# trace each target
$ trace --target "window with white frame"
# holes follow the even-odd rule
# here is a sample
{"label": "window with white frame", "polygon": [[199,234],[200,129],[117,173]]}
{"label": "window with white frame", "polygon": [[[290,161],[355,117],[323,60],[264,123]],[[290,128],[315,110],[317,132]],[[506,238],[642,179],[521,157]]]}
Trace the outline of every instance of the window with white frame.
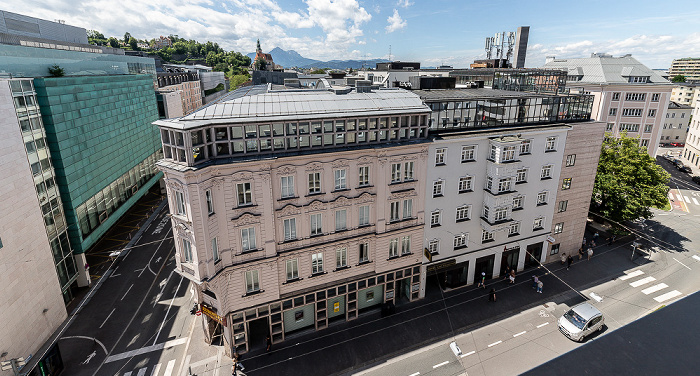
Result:
{"label": "window with white frame", "polygon": [[652,102],[658,102],[660,97],[660,94],[658,93],[653,93],[651,99]]}
{"label": "window with white frame", "polygon": [[558,234],[563,232],[564,223],[562,222],[558,223],[557,222],[554,226],[554,234]]}
{"label": "window with white frame", "polygon": [[641,108],[625,108],[624,107],[622,116],[629,117],[641,117],[643,109]]}
{"label": "window with white frame", "polygon": [[501,178],[503,179],[499,179],[498,187],[498,191],[499,193],[508,192],[512,190],[512,179],[510,178]]}
{"label": "window with white frame", "polygon": [[365,226],[370,224],[369,213],[369,208],[368,204],[363,206],[358,207],[358,226]]}
{"label": "window with white frame", "polygon": [[494,236],[493,232],[487,231],[483,229],[482,230],[482,242],[494,241]]}
{"label": "window with white frame", "polygon": [[648,112],[648,117],[655,117],[656,113],[656,109],[649,109]]}
{"label": "window with white frame", "polygon": [[490,210],[489,206],[485,205],[484,205],[482,213],[482,216],[488,220],[489,218]]}
{"label": "window with white frame", "polygon": [[236,185],[237,195],[237,200],[238,206],[252,205],[252,198],[251,183],[247,182],[248,183],[239,183]]}
{"label": "window with white frame", "polygon": [[391,165],[391,183],[396,183],[401,182],[401,163],[395,163]]}
{"label": "window with white frame", "polygon": [[493,187],[493,178],[491,176],[487,176],[485,188],[490,191],[492,191]]}
{"label": "window with white frame", "polygon": [[335,213],[335,231],[342,231],[347,229],[347,213],[346,209],[341,209],[343,210],[337,210]]}
{"label": "window with white frame", "polygon": [[321,183],[320,172],[316,172],[312,173],[308,173],[308,192],[309,194],[313,194],[320,193],[321,191]]}
{"label": "window with white frame", "polygon": [[405,162],[404,165],[404,181],[412,181],[414,177],[414,162],[410,161],[412,162]]}
{"label": "window with white frame", "polygon": [[182,251],[184,262],[192,262],[193,258],[191,242],[190,241],[186,239],[182,239]]}
{"label": "window with white frame", "polygon": [[[644,139],[640,140],[640,146],[643,147],[647,147],[649,144],[649,140],[647,139]],[[676,137],[678,137],[677,135]]]}
{"label": "window with white frame", "polygon": [[392,222],[401,220],[400,219],[400,201],[390,202],[390,221]]}
{"label": "window with white frame", "polygon": [[646,124],[644,128],[644,132],[647,133],[651,133],[653,128],[653,124]]}
{"label": "window with white frame", "polygon": [[461,233],[454,236],[454,238],[453,245],[455,249],[467,247],[467,234],[463,233]]}
{"label": "window with white frame", "polygon": [[541,174],[541,179],[546,179],[551,178],[552,169],[553,165],[546,165],[542,167]]}
{"label": "window with white frame", "polygon": [[364,242],[359,244],[359,263],[369,262],[369,244],[368,242]]}
{"label": "window with white frame", "polygon": [[434,226],[439,226],[441,221],[441,214],[440,210],[436,210],[431,212],[430,222],[432,228]]}
{"label": "window with white frame", "polygon": [[607,123],[606,127],[606,131],[613,131],[614,127],[614,123]]}
{"label": "window with white frame", "polygon": [[175,191],[176,205],[176,211],[177,215],[186,215],[185,201],[184,197],[184,193],[179,191]]}
{"label": "window with white frame", "polygon": [[523,140],[520,145],[520,151],[519,151],[521,155],[526,154],[530,154],[531,152],[531,150],[532,140],[528,139],[527,140]]}
{"label": "window with white frame", "polygon": [[311,230],[310,234],[311,236],[320,235],[322,234],[322,214],[318,213],[319,214],[311,214],[310,217],[310,230]]}
{"label": "window with white frame", "polygon": [[639,124],[621,123],[619,126],[619,130],[621,131],[638,132],[639,130]]}
{"label": "window with white frame", "polygon": [[494,211],[494,221],[497,222],[503,221],[507,219],[508,217],[508,212],[507,208],[503,207],[505,208],[496,208]]}
{"label": "window with white frame", "polygon": [[216,237],[213,237],[211,241],[211,243],[213,259],[215,263],[221,260],[220,257],[218,247],[218,241]]}
{"label": "window with white frame", "polygon": [[516,150],[516,146],[504,146],[503,148],[502,146],[501,158],[503,162],[513,161],[515,160]]}
{"label": "window with white frame", "polygon": [[609,116],[616,116],[617,110],[617,108],[610,108],[609,111]]}
{"label": "window with white frame", "polygon": [[445,160],[446,148],[438,148],[437,150],[436,148],[435,161],[435,165],[443,165],[445,164]]}
{"label": "window with white frame", "polygon": [[409,219],[413,217],[412,214],[412,203],[413,203],[412,199],[407,199],[403,201],[403,219]]}
{"label": "window with white frame", "polygon": [[245,271],[246,293],[251,293],[256,292],[260,290],[259,276],[259,272],[260,271],[256,270]]}
{"label": "window with white frame", "polygon": [[343,190],[347,189],[346,169],[341,169],[339,170],[335,170],[334,173],[334,189],[337,190]]}
{"label": "window with white frame", "polygon": [[284,240],[287,241],[294,240],[297,238],[296,231],[296,219],[294,218],[290,218],[288,219],[284,219],[283,223],[284,227]]}
{"label": "window with white frame", "polygon": [[515,235],[519,234],[520,230],[520,222],[514,221],[515,222],[511,222],[509,226],[509,235]]}
{"label": "window with white frame", "polygon": [[544,228],[544,219],[543,217],[539,217],[535,219],[533,223],[533,230],[539,230]]}
{"label": "window with white frame", "polygon": [[324,272],[323,271],[323,254],[324,253],[320,252],[311,255],[312,267],[312,274],[316,274]]}
{"label": "window with white frame", "polygon": [[474,161],[475,159],[476,146],[472,145],[468,145],[470,146],[462,146],[461,155],[461,161],[463,162]]}
{"label": "window with white frame", "polygon": [[256,244],[255,227],[251,227],[247,228],[241,230],[241,244],[243,252],[257,250]]}
{"label": "window with white frame", "polygon": [[537,198],[537,205],[543,205],[547,203],[547,200],[548,192],[545,191],[543,192],[538,193]]}
{"label": "window with white frame", "polygon": [[428,248],[429,252],[432,254],[437,254],[439,251],[439,240],[437,239],[432,239],[434,240],[429,241]]}
{"label": "window with white frame", "polygon": [[618,92],[614,92],[612,95],[612,101],[619,101],[620,99],[620,94],[622,94]]}
{"label": "window with white frame", "polygon": [[562,200],[564,201],[559,201],[558,206],[557,212],[565,212],[567,209],[568,204],[568,200]]}
{"label": "window with white frame", "polygon": [[399,255],[399,238],[392,238],[390,242],[389,257],[398,257]]}
{"label": "window with white frame", "polygon": [[433,183],[433,197],[443,196],[443,185],[444,181],[442,180],[438,180]]}
{"label": "window with white frame", "polygon": [[644,101],[645,99],[646,93],[627,93],[625,97],[625,100],[628,101]]}
{"label": "window with white frame", "polygon": [[566,167],[570,167],[575,165],[576,155],[577,154],[568,154],[566,158]]}
{"label": "window with white frame", "polygon": [[497,153],[497,149],[498,149],[496,145],[490,145],[489,158],[489,160],[495,161]]}
{"label": "window with white frame", "polygon": [[456,221],[462,221],[470,219],[470,206],[468,205],[463,205],[456,208]]}
{"label": "window with white frame", "polygon": [[206,190],[205,192],[205,196],[207,207],[208,214],[210,215],[214,214],[214,210],[213,199],[211,190]]}
{"label": "window with white frame", "polygon": [[286,261],[286,280],[289,281],[295,280],[299,278],[298,269],[298,260],[299,259],[295,258],[294,259],[290,259]]}
{"label": "window with white frame", "polygon": [[458,192],[461,192],[459,193],[470,191],[472,190],[472,186],[473,178],[472,176],[466,176],[464,177],[459,177]]}
{"label": "window with white frame", "polygon": [[520,195],[513,197],[513,201],[512,206],[513,206],[513,210],[520,209],[524,208],[523,207],[524,200],[524,196]]}
{"label": "window with white frame", "polygon": [[516,171],[516,183],[525,183],[527,180],[527,175],[528,169],[526,168],[521,168]]}
{"label": "window with white frame", "polygon": [[369,166],[361,166],[358,171],[359,175],[359,186],[361,187],[365,186],[369,186],[370,184]]}
{"label": "window with white frame", "polygon": [[402,237],[401,254],[403,255],[407,255],[411,253],[410,247],[411,243],[411,239],[410,235],[408,236],[404,236]]}
{"label": "window with white frame", "polygon": [[336,250],[336,268],[340,268],[348,266],[347,265],[347,248],[345,247],[338,247]]}
{"label": "window with white frame", "polygon": [[564,178],[562,181],[562,185],[561,189],[564,190],[570,189],[572,181],[572,178]]}
{"label": "window with white frame", "polygon": [[546,138],[545,150],[546,152],[551,151],[555,151],[556,149],[556,145],[557,137],[555,136],[551,136]]}
{"label": "window with white frame", "polygon": [[294,177],[292,176],[284,176],[280,178],[281,182],[281,192],[282,198],[288,198],[295,197],[294,186]]}

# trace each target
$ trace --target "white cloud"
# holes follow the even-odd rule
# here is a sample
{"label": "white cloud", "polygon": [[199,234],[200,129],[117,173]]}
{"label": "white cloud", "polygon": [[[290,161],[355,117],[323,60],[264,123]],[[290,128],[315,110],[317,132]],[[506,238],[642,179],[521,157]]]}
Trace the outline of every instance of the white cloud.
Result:
{"label": "white cloud", "polygon": [[409,0],[398,0],[397,4],[396,5],[400,7],[407,8],[412,5],[415,4]]}
{"label": "white cloud", "polygon": [[387,18],[388,25],[385,27],[387,33],[391,33],[395,31],[403,29],[407,26],[407,22],[401,18],[399,14],[397,9],[394,8],[393,15]]}

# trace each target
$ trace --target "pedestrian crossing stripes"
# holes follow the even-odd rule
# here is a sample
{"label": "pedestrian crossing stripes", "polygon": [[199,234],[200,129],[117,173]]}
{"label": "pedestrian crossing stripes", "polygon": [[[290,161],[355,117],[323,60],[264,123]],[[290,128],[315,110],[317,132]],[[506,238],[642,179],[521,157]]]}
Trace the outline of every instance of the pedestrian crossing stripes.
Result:
{"label": "pedestrian crossing stripes", "polygon": [[691,198],[694,204],[696,205],[700,205],[700,203],[695,199],[697,198],[692,197],[694,198]]}
{"label": "pedestrian crossing stripes", "polygon": [[691,256],[694,257],[692,258],[698,261],[700,261],[700,256],[696,255]]}
{"label": "pedestrian crossing stripes", "polygon": [[683,201],[683,199],[682,195],[678,194],[676,194],[677,200],[679,201]]}
{"label": "pedestrian crossing stripes", "polygon": [[661,283],[650,287],[643,290],[642,291],[645,295],[649,295],[650,294],[658,291],[668,287],[669,286],[664,283]]}
{"label": "pedestrian crossing stripes", "polygon": [[657,302],[661,303],[668,300],[678,296],[682,294],[682,293],[676,290],[672,291],[654,298]]}
{"label": "pedestrian crossing stripes", "polygon": [[652,282],[656,280],[654,277],[647,277],[642,279],[641,279],[634,282],[630,283],[630,286],[634,287],[638,287],[648,283]]}
{"label": "pedestrian crossing stripes", "polygon": [[176,360],[174,359],[168,362],[165,369],[164,373],[161,375],[160,372],[161,367],[161,363],[156,364],[153,368],[149,374],[148,371],[149,367],[144,367],[137,370],[138,371],[129,371],[123,374],[123,376],[133,376],[135,372],[137,372],[135,376],[167,376],[172,376],[175,365]]}
{"label": "pedestrian crossing stripes", "polygon": [[639,276],[643,274],[644,274],[644,272],[640,270],[636,270],[636,271],[630,273],[625,275],[626,276],[619,277],[620,280],[625,280]]}

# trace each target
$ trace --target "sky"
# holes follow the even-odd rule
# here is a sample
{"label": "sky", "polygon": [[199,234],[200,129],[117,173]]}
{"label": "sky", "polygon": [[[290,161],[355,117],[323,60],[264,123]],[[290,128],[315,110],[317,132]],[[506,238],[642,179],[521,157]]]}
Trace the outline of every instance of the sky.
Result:
{"label": "sky", "polygon": [[176,34],[183,38],[216,42],[225,49],[244,53],[254,52],[256,39],[260,39],[263,51],[268,52],[275,47],[296,51],[305,57],[321,60],[371,59],[376,58],[421,62],[423,66],[451,65],[455,67],[467,67],[474,59],[485,58],[484,39],[499,32],[516,30],[518,26],[531,26],[526,63],[527,67],[543,66],[546,55],[561,58],[589,57],[593,52],[602,52],[620,56],[628,53],[650,68],[668,68],[674,58],[700,57],[700,9],[695,1],[678,0],[668,4],[643,0],[572,1],[526,0],[490,1],[484,0],[133,0],[24,0],[6,2],[0,9],[49,20],[64,20],[67,24],[96,30],[108,36],[123,36],[126,31],[140,39],[149,39],[163,35]]}

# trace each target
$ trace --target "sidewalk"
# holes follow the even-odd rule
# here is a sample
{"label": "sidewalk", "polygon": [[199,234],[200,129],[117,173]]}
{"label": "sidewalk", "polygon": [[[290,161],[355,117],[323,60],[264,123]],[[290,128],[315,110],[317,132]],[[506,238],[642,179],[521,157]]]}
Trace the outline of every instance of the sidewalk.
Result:
{"label": "sidewalk", "polygon": [[[288,336],[285,342],[273,346],[272,351],[254,350],[242,356],[241,360],[245,367],[244,375],[348,375],[386,360],[440,340],[487,325],[526,309],[550,302],[572,304],[585,300],[568,286],[580,290],[622,275],[623,271],[639,266],[629,260],[629,241],[619,241],[610,246],[604,243],[594,248],[595,252],[591,261],[575,259],[570,270],[556,262],[542,267],[521,271],[516,278],[516,285],[510,285],[499,278],[489,281],[485,289],[479,289],[474,285],[441,293],[435,287],[424,299],[397,307],[395,315],[381,317],[379,310],[364,313],[354,321],[336,323],[321,331],[308,331]],[[224,349],[205,345],[200,321],[194,330],[191,346],[191,362],[193,376],[231,375],[231,359],[221,355]],[[537,294],[532,288],[531,275],[538,275],[544,286],[542,294]],[[487,295],[491,288],[496,288],[497,303],[489,303]]]}

